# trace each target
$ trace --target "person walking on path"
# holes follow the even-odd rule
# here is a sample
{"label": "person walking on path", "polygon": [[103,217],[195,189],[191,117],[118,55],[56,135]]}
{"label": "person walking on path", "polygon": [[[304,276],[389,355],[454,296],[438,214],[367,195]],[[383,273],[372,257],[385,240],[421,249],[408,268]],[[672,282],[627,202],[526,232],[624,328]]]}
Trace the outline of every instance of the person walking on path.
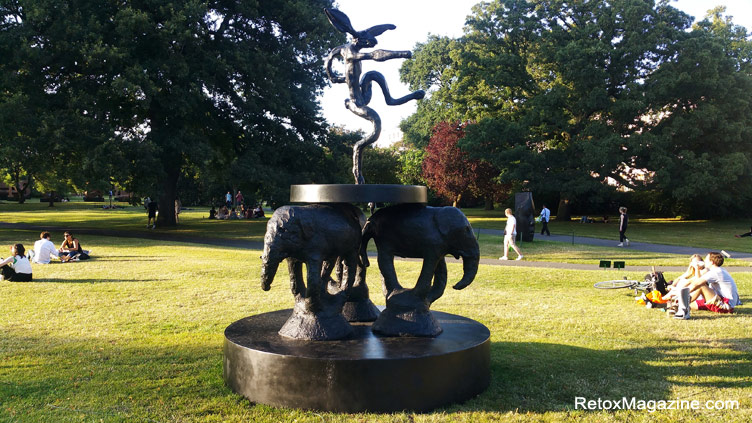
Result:
{"label": "person walking on path", "polygon": [[626,246],[630,246],[630,241],[625,235],[628,225],[627,208],[623,206],[619,208],[620,216],[619,230],[620,238],[620,243],[616,246],[623,247],[626,241]]}
{"label": "person walking on path", "polygon": [[232,207],[232,198],[233,200],[232,194],[228,191],[225,196],[226,201],[226,205],[228,208]]}
{"label": "person walking on path", "polygon": [[507,221],[505,229],[504,242],[503,240],[504,255],[498,259],[501,260],[508,260],[508,251],[511,246],[518,255],[517,260],[521,260],[523,256],[518,248],[515,243],[516,231],[516,220],[511,209],[507,208],[505,211],[505,215],[507,216]]}
{"label": "person walking on path", "polygon": [[540,214],[540,220],[542,224],[541,235],[545,234],[544,233],[544,231],[547,236],[551,236],[550,232],[548,228],[548,224],[550,217],[550,211],[546,206],[544,203],[543,206],[542,210]]}

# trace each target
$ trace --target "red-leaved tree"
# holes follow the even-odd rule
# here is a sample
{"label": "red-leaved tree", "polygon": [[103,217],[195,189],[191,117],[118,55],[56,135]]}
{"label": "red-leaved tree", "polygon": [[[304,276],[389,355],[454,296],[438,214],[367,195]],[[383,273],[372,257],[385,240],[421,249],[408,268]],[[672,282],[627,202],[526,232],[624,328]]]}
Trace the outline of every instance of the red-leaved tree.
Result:
{"label": "red-leaved tree", "polygon": [[432,136],[426,148],[426,154],[423,164],[423,174],[428,186],[438,194],[457,206],[464,193],[469,192],[487,200],[487,206],[492,205],[494,200],[498,200],[507,191],[504,186],[495,181],[500,172],[486,161],[470,159],[467,154],[458,147],[458,142],[464,135],[464,124],[458,123],[441,122],[434,127]]}

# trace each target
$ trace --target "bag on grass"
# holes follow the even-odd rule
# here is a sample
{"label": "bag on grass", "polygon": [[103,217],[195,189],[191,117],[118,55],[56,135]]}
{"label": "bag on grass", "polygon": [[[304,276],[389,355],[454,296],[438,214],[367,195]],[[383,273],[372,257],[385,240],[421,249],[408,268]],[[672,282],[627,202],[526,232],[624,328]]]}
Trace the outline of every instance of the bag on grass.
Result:
{"label": "bag on grass", "polygon": [[659,272],[653,272],[645,275],[644,281],[649,283],[650,287],[648,288],[648,292],[655,290],[659,292],[663,295],[667,294],[667,283],[663,275],[663,272],[657,271]]}

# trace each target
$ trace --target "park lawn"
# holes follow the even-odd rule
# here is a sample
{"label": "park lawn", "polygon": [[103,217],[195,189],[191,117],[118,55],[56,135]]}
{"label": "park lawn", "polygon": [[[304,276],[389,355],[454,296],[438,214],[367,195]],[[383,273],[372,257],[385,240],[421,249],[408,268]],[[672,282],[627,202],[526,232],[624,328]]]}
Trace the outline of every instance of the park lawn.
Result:
{"label": "park lawn", "polygon": [[[448,290],[432,308],[476,319],[491,329],[492,380],[489,389],[473,400],[429,413],[341,414],[283,409],[251,404],[225,387],[222,380],[222,343],[225,326],[242,317],[293,306],[285,274],[281,271],[268,293],[259,289],[259,251],[123,238],[89,236],[86,241],[97,253],[93,260],[76,263],[34,266],[34,283],[0,283],[0,421],[46,422],[51,421],[175,421],[418,422],[459,421],[470,422],[649,421],[664,422],[749,421],[752,417],[752,341],[748,332],[752,321],[752,305],[739,306],[737,315],[725,316],[697,312],[689,322],[667,319],[661,312],[634,305],[631,292],[594,290],[591,285],[602,278],[602,271],[579,271],[481,266],[475,282],[463,291]],[[722,411],[575,411],[575,397],[616,400],[626,397],[641,400],[739,400],[739,409]],[[752,304],[752,274],[735,274],[744,303]],[[375,260],[368,281],[375,304],[384,304]],[[36,232],[0,230],[0,245],[35,236]],[[417,279],[419,263],[397,262],[397,270],[404,281]],[[461,278],[461,265],[449,264],[450,283]]]}
{"label": "park lawn", "polygon": [[[534,261],[598,265],[600,260],[617,261],[625,261],[625,266],[687,266],[689,262],[689,257],[685,255],[652,252],[614,247],[613,248],[542,240],[537,238],[532,242],[521,242],[517,243],[526,261]],[[480,234],[479,243],[482,258],[497,259],[503,254],[503,236]],[[750,261],[730,258],[725,260],[724,267],[752,267]],[[508,256],[511,260],[517,257],[516,253],[510,249]],[[703,255],[708,251],[698,250]],[[372,247],[373,252],[377,250]]]}
{"label": "park lawn", "polygon": [[55,203],[55,207],[49,208],[48,203],[30,202],[20,204],[0,201],[0,222],[19,223],[43,227],[51,226],[73,230],[82,228],[123,231],[132,233],[153,232],[168,232],[174,235],[188,238],[197,237],[244,240],[261,242],[266,229],[266,219],[234,220],[208,220],[209,207],[190,207],[180,213],[180,224],[176,227],[169,229],[158,228],[153,230],[147,228],[147,215],[143,206],[132,206],[126,203],[116,203],[118,208],[111,210],[101,208],[108,203],[80,202]]}
{"label": "park lawn", "polygon": [[[748,219],[686,220],[671,218],[658,218],[631,216],[626,236],[632,241],[684,246],[694,246],[709,250],[718,250],[723,249],[731,251],[752,252],[752,238],[735,238],[734,235],[749,232],[752,221]],[[619,237],[618,224],[618,216],[610,216],[610,222],[606,224],[600,223],[585,224],[579,223],[579,217],[569,222],[558,222],[552,217],[549,227],[552,234],[563,235],[570,235],[614,240],[618,242]],[[474,229],[478,228],[504,230],[506,219],[502,210],[462,209],[470,221]],[[536,233],[540,232],[541,225],[536,222]],[[602,216],[595,216],[600,220]]]}
{"label": "park lawn", "polygon": [[[121,208],[110,210],[101,209],[105,203],[86,203],[82,202],[56,203],[55,208],[48,208],[47,203],[29,202],[21,205],[8,202],[0,202],[0,222],[21,223],[43,227],[55,227],[74,231],[81,228],[128,232],[132,235],[143,233],[163,233],[169,236],[187,239],[213,238],[262,242],[267,219],[220,221],[207,219],[209,209],[200,207],[182,211],[180,225],[171,229],[147,229],[145,223],[146,218],[143,208],[117,203]],[[630,249],[611,248],[546,241],[537,236],[535,242],[519,244],[527,260],[569,263],[598,264],[600,260],[624,260],[628,266],[685,266],[689,259],[682,255],[649,253]],[[503,228],[504,224],[499,211],[487,211],[476,209],[464,209],[475,228]],[[495,258],[502,256],[502,236],[479,234],[479,241],[482,258]],[[728,245],[715,246],[716,250],[725,248],[732,251],[748,251],[738,245],[752,242],[746,238],[741,240],[731,237]],[[713,231],[706,231],[702,240],[692,239],[692,244],[711,245],[714,241]],[[731,259],[727,261],[727,266],[750,266],[749,262]],[[601,228],[609,225],[572,223],[574,227]],[[13,241],[31,244],[39,236],[35,235],[29,239],[20,239]],[[62,241],[61,234],[52,231],[53,240],[56,244]],[[85,248],[90,248],[85,236],[80,238]],[[369,251],[376,252],[375,245],[371,242]],[[683,241],[676,244],[683,245],[689,242]],[[681,229],[677,224],[674,229]],[[608,238],[608,233],[601,236]]]}

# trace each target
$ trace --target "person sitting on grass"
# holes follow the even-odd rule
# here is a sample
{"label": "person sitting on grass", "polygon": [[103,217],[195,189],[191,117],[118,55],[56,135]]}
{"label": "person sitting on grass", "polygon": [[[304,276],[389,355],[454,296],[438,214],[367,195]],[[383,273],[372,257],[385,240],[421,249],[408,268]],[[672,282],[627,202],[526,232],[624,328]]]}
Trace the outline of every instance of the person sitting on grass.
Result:
{"label": "person sitting on grass", "polygon": [[261,204],[257,204],[256,208],[253,209],[252,216],[254,218],[261,218],[265,217],[265,215],[262,207]]}
{"label": "person sitting on grass", "polygon": [[222,206],[219,210],[217,214],[217,219],[220,220],[224,220],[228,219],[229,215],[229,211],[227,207],[226,206]]}
{"label": "person sitting on grass", "polygon": [[706,310],[721,313],[733,313],[735,308],[740,302],[737,287],[734,280],[726,270],[721,267],[724,262],[724,258],[722,254],[717,252],[709,252],[705,258],[704,262],[708,271],[700,277],[693,278],[689,281],[690,285],[690,299],[691,303],[690,307],[694,310]]}
{"label": "person sitting on grass", "polygon": [[68,258],[61,257],[51,240],[51,236],[49,232],[45,231],[40,234],[40,239],[34,243],[34,247],[32,251],[33,255],[33,262],[39,264],[49,264],[53,257],[59,260],[63,261]]}
{"label": "person sitting on grass", "polygon": [[73,260],[76,261],[89,259],[88,251],[83,250],[80,243],[78,239],[73,237],[72,233],[66,231],[64,234],[64,240],[59,250],[59,254],[62,258],[65,255],[66,259],[62,261],[69,261]]}
{"label": "person sitting on grass", "polygon": [[663,298],[668,299],[675,297],[677,292],[682,288],[689,286],[691,279],[701,276],[707,272],[702,256],[698,254],[692,254],[688,269],[682,275],[672,281],[669,282],[666,288],[669,292]]}
{"label": "person sitting on grass", "polygon": [[32,271],[31,264],[25,254],[25,247],[21,244],[15,244],[10,247],[11,256],[3,260],[0,257],[0,279],[13,282],[28,282],[32,281]]}

